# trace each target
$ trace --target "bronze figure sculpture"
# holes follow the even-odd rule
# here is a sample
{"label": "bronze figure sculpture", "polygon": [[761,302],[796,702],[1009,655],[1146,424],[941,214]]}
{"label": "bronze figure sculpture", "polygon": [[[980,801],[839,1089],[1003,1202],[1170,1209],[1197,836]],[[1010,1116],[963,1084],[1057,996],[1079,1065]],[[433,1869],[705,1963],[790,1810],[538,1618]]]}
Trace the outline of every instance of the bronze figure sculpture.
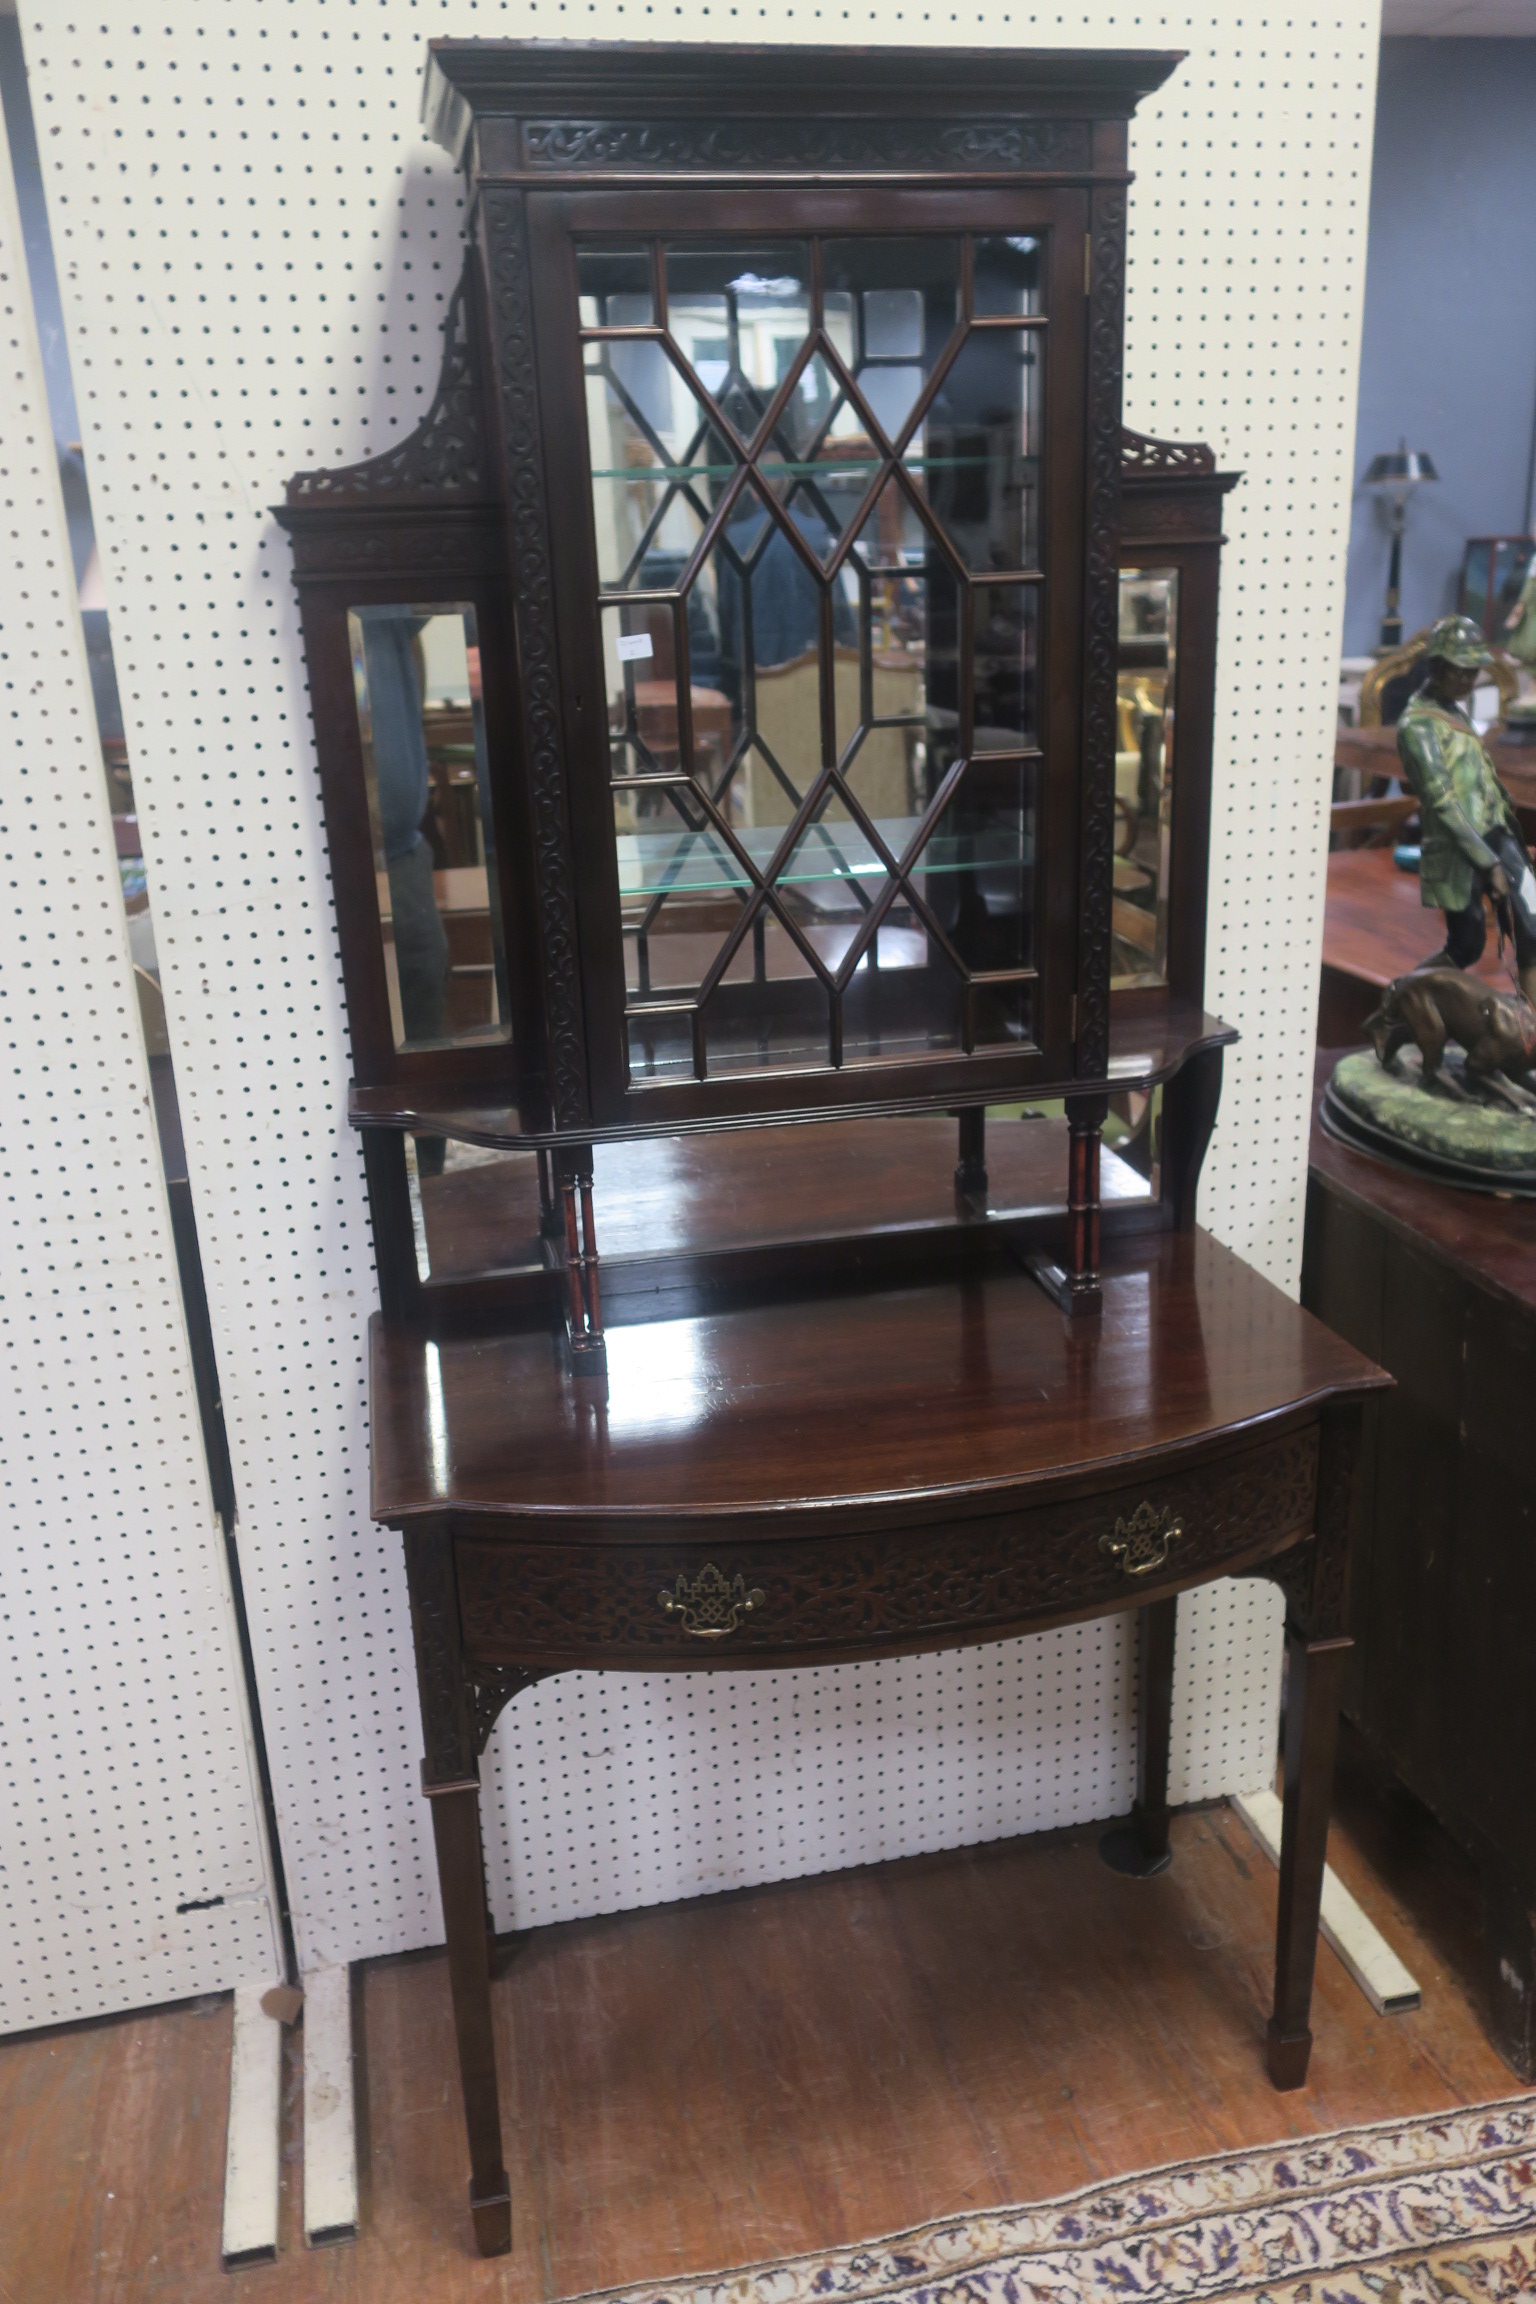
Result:
{"label": "bronze figure sculpture", "polygon": [[1422,827],[1421,894],[1424,905],[1443,908],[1446,927],[1445,945],[1428,965],[1470,969],[1486,945],[1485,895],[1492,897],[1502,930],[1514,942],[1521,987],[1528,999],[1536,995],[1536,874],[1522,837],[1516,809],[1462,707],[1494,659],[1476,626],[1466,617],[1450,616],[1437,623],[1428,638],[1425,678],[1397,721],[1397,748],[1404,780],[1419,801]]}
{"label": "bronze figure sculpture", "polygon": [[[1422,902],[1445,913],[1443,948],[1390,985],[1365,1025],[1373,1049],[1341,1057],[1325,1090],[1320,1120],[1328,1133],[1365,1151],[1468,1189],[1536,1197],[1536,1094],[1528,1077],[1536,1051],[1536,877],[1514,807],[1463,706],[1494,659],[1471,619],[1451,615],[1434,626],[1425,651],[1426,676],[1397,721],[1397,748],[1403,777],[1420,804]],[[1502,946],[1512,941],[1520,994],[1504,995],[1471,974],[1486,947],[1488,903],[1492,902]],[[1420,1065],[1400,1068],[1397,1058],[1410,1043],[1418,1048]],[[1447,1060],[1450,1042],[1463,1053]]]}

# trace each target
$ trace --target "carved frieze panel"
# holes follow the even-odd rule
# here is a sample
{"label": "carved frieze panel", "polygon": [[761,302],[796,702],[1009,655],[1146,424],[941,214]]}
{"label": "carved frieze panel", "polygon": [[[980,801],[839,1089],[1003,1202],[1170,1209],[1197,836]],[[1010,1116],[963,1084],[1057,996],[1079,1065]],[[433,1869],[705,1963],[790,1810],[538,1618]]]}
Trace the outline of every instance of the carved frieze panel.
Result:
{"label": "carved frieze panel", "polygon": [[[1093,1497],[972,1522],[798,1543],[791,1541],[552,1545],[466,1534],[455,1550],[465,1644],[472,1656],[513,1660],[528,1670],[547,1660],[750,1661],[755,1652],[845,1650],[1020,1626],[1066,1611],[1145,1600],[1157,1584],[1102,1542],[1140,1510],[1177,1520],[1181,1539],[1166,1563],[1165,1582],[1218,1573],[1221,1561],[1311,1530],[1319,1446],[1314,1426],[1231,1459]],[[728,1637],[693,1635],[674,1604],[680,1580],[740,1583],[752,1605],[737,1608]]]}
{"label": "carved frieze panel", "polygon": [[767,119],[683,120],[533,120],[522,123],[521,146],[524,165],[529,171],[555,173],[836,171],[840,173],[931,172],[953,170],[1068,172],[1088,167],[1089,133],[1086,122],[1069,120],[965,120],[960,122],[787,117]]}

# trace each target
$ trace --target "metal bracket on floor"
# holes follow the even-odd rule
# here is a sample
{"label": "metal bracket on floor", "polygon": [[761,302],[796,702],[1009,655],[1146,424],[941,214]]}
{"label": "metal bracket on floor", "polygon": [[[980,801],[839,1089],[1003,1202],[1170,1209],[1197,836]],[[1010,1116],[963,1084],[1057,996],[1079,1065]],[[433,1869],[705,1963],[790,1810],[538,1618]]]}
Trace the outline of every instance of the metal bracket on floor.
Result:
{"label": "metal bracket on floor", "polygon": [[[1324,1873],[1320,1926],[1321,1933],[1379,2014],[1399,2014],[1419,2008],[1423,1999],[1419,1985],[1330,1867]],[[1232,1805],[1272,1863],[1279,1864],[1283,1806],[1275,1792],[1266,1789],[1234,1797]]]}

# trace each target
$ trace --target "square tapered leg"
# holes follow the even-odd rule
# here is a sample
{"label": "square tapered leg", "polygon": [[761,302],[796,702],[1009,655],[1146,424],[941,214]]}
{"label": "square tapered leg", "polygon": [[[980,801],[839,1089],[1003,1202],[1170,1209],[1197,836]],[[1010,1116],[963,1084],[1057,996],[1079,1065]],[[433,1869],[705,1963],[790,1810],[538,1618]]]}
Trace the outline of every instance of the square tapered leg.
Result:
{"label": "square tapered leg", "polygon": [[1289,2091],[1305,2084],[1312,2041],[1309,2025],[1344,1668],[1352,1643],[1346,1638],[1311,1639],[1287,1626],[1288,1681],[1274,2011],[1268,2027],[1268,2068],[1276,2088]]}
{"label": "square tapered leg", "polygon": [[470,2203],[477,2247],[482,2256],[507,2253],[511,2244],[510,2193],[503,2160],[492,2020],[478,1785],[474,1782],[431,1791],[432,1817],[449,1958],[450,1979],[471,2170]]}

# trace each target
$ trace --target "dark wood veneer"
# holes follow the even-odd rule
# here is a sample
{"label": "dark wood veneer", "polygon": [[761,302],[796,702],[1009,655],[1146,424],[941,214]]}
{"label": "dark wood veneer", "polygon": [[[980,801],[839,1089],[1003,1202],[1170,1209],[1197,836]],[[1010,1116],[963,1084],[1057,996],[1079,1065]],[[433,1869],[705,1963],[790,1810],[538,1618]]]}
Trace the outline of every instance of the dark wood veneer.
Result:
{"label": "dark wood veneer", "polygon": [[617,1341],[606,1398],[582,1399],[564,1380],[554,1340],[539,1334],[441,1339],[377,1318],[372,1329],[373,1514],[386,1522],[443,1510],[494,1510],[546,1535],[563,1518],[601,1524],[617,1539],[628,1522],[756,1515],[758,1527],[802,1520],[812,1533],[840,1526],[994,1508],[1044,1483],[1105,1483],[1178,1451],[1207,1451],[1379,1380],[1368,1363],[1207,1234],[1127,1240],[1106,1268],[1104,1321],[1085,1338],[1015,1272],[874,1293],[863,1289],[637,1329]]}
{"label": "dark wood veneer", "polygon": [[[1221,1573],[1238,1573],[1312,1533],[1319,1435],[1316,1425],[1172,1476],[1155,1469],[1124,1484],[1056,1503],[1035,1503],[961,1520],[943,1514],[925,1523],[840,1536],[823,1530],[810,1541],[723,1524],[715,1533],[626,1527],[621,1548],[606,1525],[589,1519],[547,1543],[454,1533],[462,1637],[471,1667],[484,1662],[557,1669],[587,1662],[597,1642],[613,1667],[686,1667],[711,1657],[722,1664],[771,1666],[909,1652],[1015,1635],[1153,1600]],[[762,1596],[734,1629],[708,1650],[659,1605],[660,1592],[712,1570]],[[1164,1568],[1133,1579],[1105,1545],[1119,1524],[1150,1508],[1182,1522]]]}
{"label": "dark wood veneer", "polygon": [[[1493,2041],[1523,2081],[1536,2076],[1536,1714],[1528,1656],[1536,1603],[1536,1483],[1525,1438],[1536,1377],[1536,1205],[1457,1190],[1370,1157],[1326,1135],[1314,1110],[1302,1298],[1393,1373],[1400,1390],[1372,1407],[1367,1419],[1350,1627],[1358,1641],[1344,1686],[1344,1707],[1391,1770],[1439,1817],[1476,1862],[1482,1887],[1486,2005]],[[1338,1054],[1329,1051],[1318,1063],[1318,1097]]]}

